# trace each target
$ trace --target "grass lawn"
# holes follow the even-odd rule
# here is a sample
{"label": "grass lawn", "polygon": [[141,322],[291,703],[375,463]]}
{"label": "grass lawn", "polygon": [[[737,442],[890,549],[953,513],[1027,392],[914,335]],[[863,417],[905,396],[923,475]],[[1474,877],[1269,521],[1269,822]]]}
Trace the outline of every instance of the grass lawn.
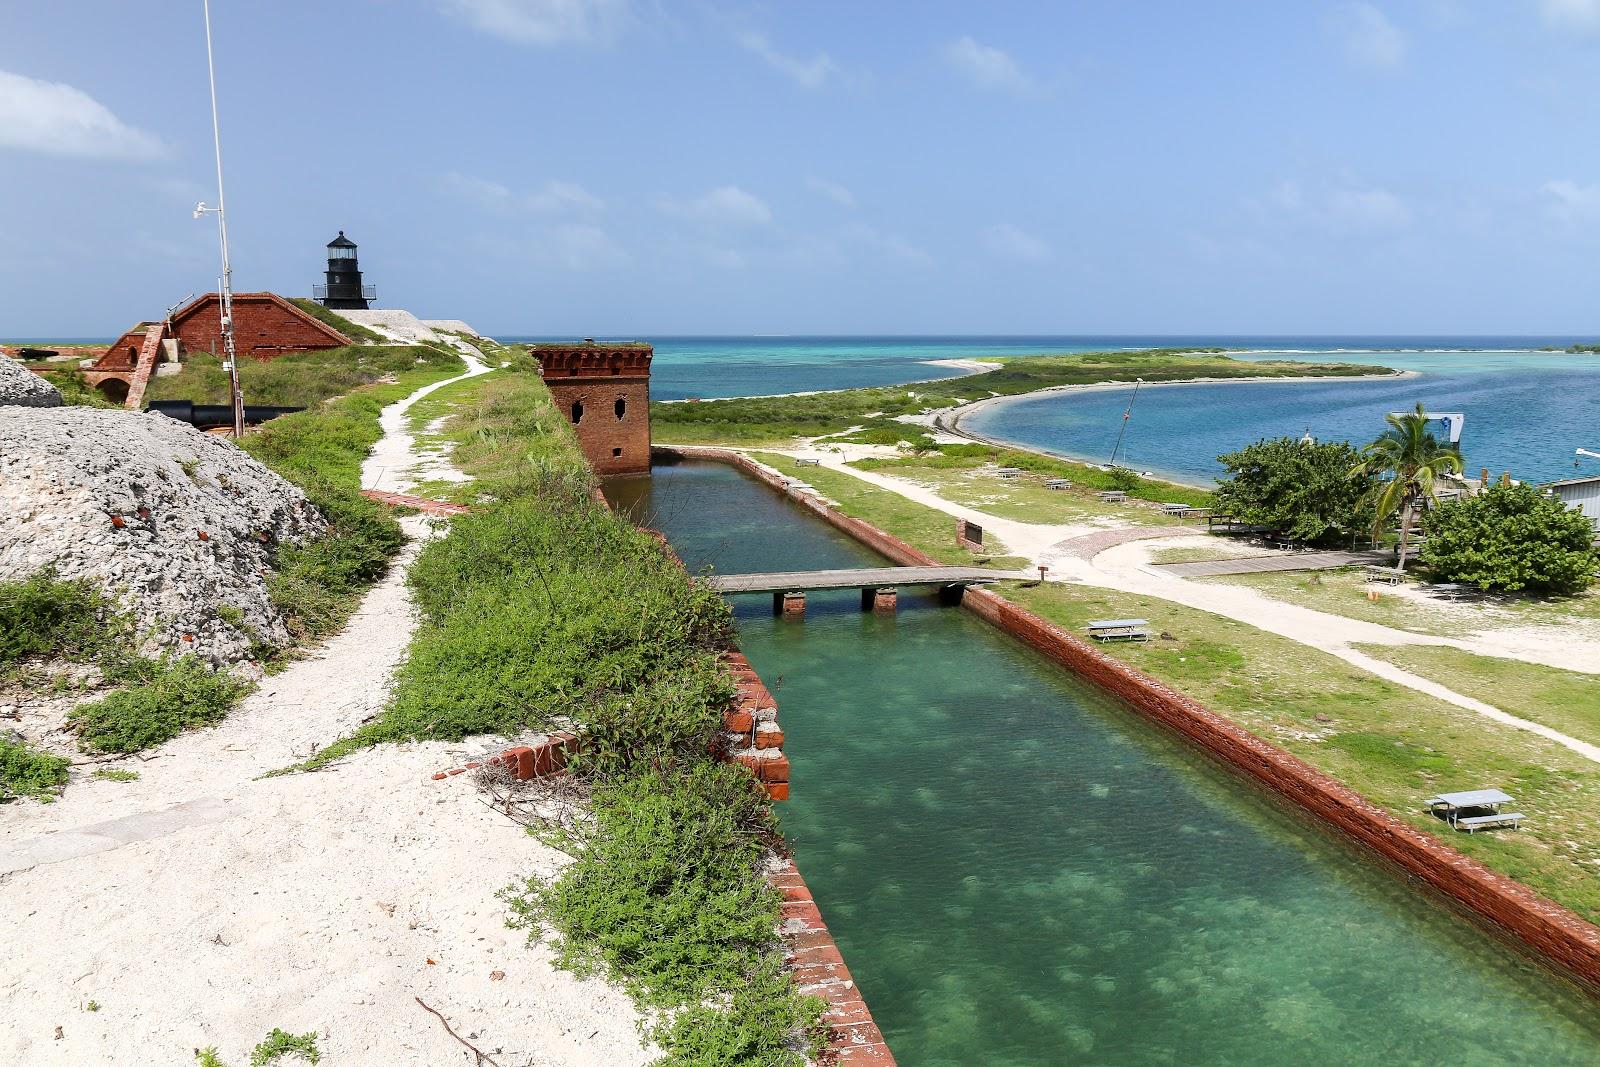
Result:
{"label": "grass lawn", "polygon": [[[1069,630],[1079,633],[1091,618],[1142,617],[1175,639],[1107,646],[1107,652],[1159,678],[1324,771],[1400,817],[1597,922],[1600,917],[1600,766],[1537,736],[1491,722],[1455,706],[1376,677],[1317,650],[1213,614],[1155,598],[1068,584],[1002,583],[1000,594]],[[946,561],[957,560],[948,517],[842,474],[792,466],[792,461],[764,454],[758,458],[806,480],[840,503],[843,512],[866,520]],[[1421,810],[1421,801],[1438,791],[1496,784],[1516,796],[1530,823],[1518,833],[1457,834]]]}
{"label": "grass lawn", "polygon": [[1028,560],[1014,555],[984,556],[959,547],[955,540],[955,518],[945,513],[873,486],[853,476],[817,467],[798,467],[792,458],[777,453],[755,452],[753,458],[786,474],[811,484],[824,496],[838,502],[845,513],[872,522],[943,563],[958,565],[984,560],[996,568],[1020,568],[1028,565]]}
{"label": "grass lawn", "polygon": [[[1600,623],[1600,588],[1572,597],[1506,597],[1487,602],[1442,603],[1429,598],[1399,595],[1386,585],[1365,583],[1362,568],[1347,568],[1338,570],[1313,572],[1289,572],[1220,576],[1201,580],[1243,585],[1294,604],[1396,628],[1438,636],[1461,637],[1500,626],[1595,626]],[[1376,602],[1367,598],[1370,590],[1379,593]]]}
{"label": "grass lawn", "polygon": [[1479,655],[1454,648],[1421,646],[1388,646],[1364,644],[1358,646],[1362,651],[1449,686],[1453,690],[1491,704],[1510,713],[1546,725],[1583,740],[1600,744],[1600,676],[1497,657]]}
{"label": "grass lawn", "polygon": [[1201,546],[1161,548],[1151,552],[1151,562],[1155,564],[1169,564],[1218,561],[1256,557],[1261,554],[1220,535],[1201,535],[1211,537],[1211,542]]}
{"label": "grass lawn", "polygon": [[[1016,521],[1044,524],[1073,524],[1112,520],[1141,525],[1182,527],[1193,522],[1165,515],[1156,507],[1138,503],[1110,504],[1098,499],[1099,490],[1087,474],[1103,474],[1076,463],[1045,461],[1031,454],[992,450],[1002,453],[992,459],[976,456],[912,456],[901,459],[863,459],[851,464],[859,469],[881,473],[931,487],[947,500]],[[1148,499],[1203,504],[1187,498],[1209,499],[1209,493],[1142,481],[1128,495],[1148,494]],[[1001,479],[994,474],[989,464],[1023,467],[1024,473],[1012,479]],[[1044,480],[1061,476],[1074,482],[1070,490],[1045,489]],[[1026,459],[1045,467],[1037,472],[1024,465]]]}

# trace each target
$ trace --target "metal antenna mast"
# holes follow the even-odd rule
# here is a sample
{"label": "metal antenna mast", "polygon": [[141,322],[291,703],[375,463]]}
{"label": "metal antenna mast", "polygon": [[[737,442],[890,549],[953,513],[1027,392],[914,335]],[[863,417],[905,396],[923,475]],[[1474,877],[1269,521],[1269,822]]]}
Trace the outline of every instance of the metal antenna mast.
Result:
{"label": "metal antenna mast", "polygon": [[235,439],[242,437],[244,426],[244,407],[239,378],[233,325],[231,271],[226,223],[222,163],[209,4],[209,0],[203,0],[218,188],[218,205],[213,209],[201,202],[193,212],[196,219],[209,212],[218,216],[222,269],[220,292],[221,330],[224,348],[224,365],[229,374],[233,428],[232,432]]}
{"label": "metal antenna mast", "polygon": [[1139,387],[1142,383],[1142,378],[1136,378],[1136,384],[1122,419],[1122,423],[1108,466],[1115,467],[1117,455],[1129,421],[1131,417],[1131,409],[1136,398]]}

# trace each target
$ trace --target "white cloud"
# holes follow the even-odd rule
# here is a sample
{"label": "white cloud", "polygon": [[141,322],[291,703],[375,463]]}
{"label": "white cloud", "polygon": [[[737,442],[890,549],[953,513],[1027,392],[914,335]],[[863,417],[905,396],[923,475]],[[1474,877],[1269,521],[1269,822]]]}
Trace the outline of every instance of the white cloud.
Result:
{"label": "white cloud", "polygon": [[1347,57],[1357,64],[1380,69],[1394,69],[1402,64],[1406,56],[1407,42],[1405,35],[1373,3],[1348,3],[1338,12],[1334,20],[1334,28],[1341,40]]}
{"label": "white cloud", "polygon": [[1600,184],[1582,185],[1570,180],[1550,180],[1541,189],[1550,212],[1557,220],[1568,223],[1593,221],[1600,218]]}
{"label": "white cloud", "polygon": [[964,36],[945,48],[945,60],[956,70],[980,88],[987,90],[1026,93],[1032,89],[1032,81],[1009,54],[998,48],[981,44],[969,36]]}
{"label": "white cloud", "polygon": [[661,200],[660,207],[666,213],[718,226],[756,226],[769,224],[773,217],[770,207],[762,200],[736,186],[729,185],[716,188],[693,200],[682,202],[667,198]]}
{"label": "white cloud", "polygon": [[933,259],[927,252],[898,236],[861,223],[846,226],[842,233],[846,242],[879,255],[888,260],[915,266],[926,266],[933,263]]}
{"label": "white cloud", "polygon": [[817,89],[839,74],[839,69],[827,53],[822,52],[805,61],[785,54],[776,49],[763,34],[756,32],[747,32],[739,35],[738,40],[741,46],[759,56],[772,67],[804,88]]}
{"label": "white cloud", "polygon": [[981,229],[979,236],[982,245],[992,255],[1002,258],[1034,263],[1043,262],[1052,258],[1053,253],[1050,247],[1042,240],[1009,223],[1001,223]]}
{"label": "white cloud", "polygon": [[441,9],[480,30],[515,43],[548,46],[566,43],[606,44],[614,40],[635,19],[630,0],[435,0]]}
{"label": "white cloud", "polygon": [[595,213],[604,209],[604,202],[576,183],[552,180],[534,191],[518,192],[501,183],[451,171],[439,178],[438,186],[445,192],[489,210],[510,213],[554,214],[561,213]]}
{"label": "white cloud", "polygon": [[630,255],[603,230],[596,226],[584,224],[565,224],[553,228],[547,236],[548,246],[560,263],[572,270],[598,270],[623,266],[631,260]]}
{"label": "white cloud", "polygon": [[857,202],[852,192],[841,184],[813,176],[806,178],[805,184],[810,189],[844,207],[855,207]]}
{"label": "white cloud", "polygon": [[114,113],[85,93],[65,84],[34,79],[0,69],[0,146],[54,155],[99,158],[148,159],[163,154],[164,146],[152,135],[122,122]]}
{"label": "white cloud", "polygon": [[1539,0],[1539,12],[1544,23],[1552,29],[1571,31],[1587,34],[1600,33],[1600,0]]}
{"label": "white cloud", "polygon": [[1356,232],[1373,233],[1403,229],[1411,224],[1414,217],[1410,207],[1402,198],[1388,190],[1349,181],[1307,189],[1296,181],[1284,181],[1268,193],[1262,213],[1295,221],[1338,233]]}
{"label": "white cloud", "polygon": [[1411,223],[1411,210],[1396,194],[1380,188],[1357,189],[1341,188],[1330,193],[1327,209],[1333,218],[1353,228],[1371,230],[1381,230],[1403,228]]}

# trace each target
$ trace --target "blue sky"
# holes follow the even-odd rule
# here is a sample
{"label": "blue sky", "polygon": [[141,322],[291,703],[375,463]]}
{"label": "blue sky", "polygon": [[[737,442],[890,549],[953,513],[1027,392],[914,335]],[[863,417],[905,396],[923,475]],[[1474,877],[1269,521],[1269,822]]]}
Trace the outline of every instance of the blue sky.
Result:
{"label": "blue sky", "polygon": [[[1600,58],[1600,0],[1377,0],[1366,2],[736,3],[629,0],[216,0],[213,6],[236,287],[308,295],[336,229],[354,237],[380,302],[502,333],[1566,333],[1600,337],[1600,100],[1591,74]],[[57,0],[0,7],[0,336],[108,335],[216,282],[215,227],[189,213],[215,196],[200,1]]]}

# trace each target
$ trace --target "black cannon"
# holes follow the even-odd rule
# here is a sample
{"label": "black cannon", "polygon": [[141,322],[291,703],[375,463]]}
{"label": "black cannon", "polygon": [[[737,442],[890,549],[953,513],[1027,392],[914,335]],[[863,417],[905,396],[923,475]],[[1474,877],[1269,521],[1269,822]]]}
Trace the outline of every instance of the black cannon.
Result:
{"label": "black cannon", "polygon": [[[147,411],[164,415],[202,429],[232,426],[232,406],[195,404],[186,400],[166,401],[153,401],[147,404]],[[304,411],[303,407],[247,405],[243,408],[245,424],[258,424],[279,416]]]}

